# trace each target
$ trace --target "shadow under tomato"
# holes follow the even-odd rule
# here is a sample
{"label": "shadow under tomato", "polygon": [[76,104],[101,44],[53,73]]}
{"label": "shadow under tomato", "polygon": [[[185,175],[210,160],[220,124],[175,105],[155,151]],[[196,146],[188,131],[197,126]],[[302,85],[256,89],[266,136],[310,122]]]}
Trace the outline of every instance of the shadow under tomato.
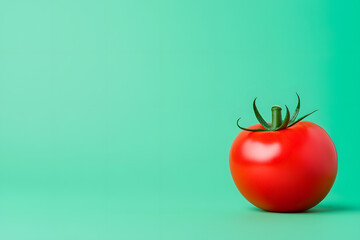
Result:
{"label": "shadow under tomato", "polygon": [[360,212],[360,208],[359,206],[347,205],[327,204],[328,205],[323,205],[317,206],[308,210],[300,212],[273,212],[267,211],[257,208],[254,207],[253,210],[259,212],[267,213],[272,214],[270,213],[281,214],[302,214],[321,213],[343,213],[348,212],[346,213],[356,212]]}

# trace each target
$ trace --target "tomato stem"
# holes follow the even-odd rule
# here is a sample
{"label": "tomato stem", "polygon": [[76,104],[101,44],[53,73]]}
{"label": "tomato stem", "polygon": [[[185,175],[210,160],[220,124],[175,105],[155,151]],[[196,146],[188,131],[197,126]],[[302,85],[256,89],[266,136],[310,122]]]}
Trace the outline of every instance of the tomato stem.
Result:
{"label": "tomato stem", "polygon": [[276,105],[271,108],[272,112],[272,118],[271,129],[274,130],[280,127],[282,123],[282,117],[281,112],[282,108],[280,106]]}
{"label": "tomato stem", "polygon": [[280,130],[285,129],[294,125],[308,116],[317,111],[317,110],[314,111],[298,119],[296,119],[298,115],[300,108],[300,98],[298,94],[297,95],[298,99],[298,103],[295,111],[291,118],[290,117],[290,113],[288,108],[285,104],[286,110],[286,114],[284,120],[282,120],[281,111],[282,110],[280,106],[276,105],[272,107],[272,123],[269,125],[263,118],[259,112],[256,106],[256,97],[253,103],[253,107],[255,115],[259,122],[263,127],[263,129],[261,128],[253,129],[255,128],[245,128],[240,126],[239,123],[240,117],[237,121],[237,126],[241,129],[243,130],[256,132],[259,131],[276,131]]}

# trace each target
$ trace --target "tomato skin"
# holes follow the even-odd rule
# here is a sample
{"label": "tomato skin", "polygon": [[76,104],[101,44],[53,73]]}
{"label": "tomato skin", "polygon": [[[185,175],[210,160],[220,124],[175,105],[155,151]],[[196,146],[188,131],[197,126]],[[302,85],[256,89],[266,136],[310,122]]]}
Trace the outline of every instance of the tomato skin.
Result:
{"label": "tomato skin", "polygon": [[[319,126],[311,122],[306,121],[302,121],[284,130],[274,131],[265,131],[259,132],[241,131],[235,139],[231,147],[229,160],[231,173],[234,181],[241,194],[250,202],[254,205],[264,210],[279,212],[295,212],[304,211],[313,207],[323,200],[330,190],[335,180],[337,172],[337,154],[334,144],[328,134]],[[259,123],[249,128],[263,128]]]}

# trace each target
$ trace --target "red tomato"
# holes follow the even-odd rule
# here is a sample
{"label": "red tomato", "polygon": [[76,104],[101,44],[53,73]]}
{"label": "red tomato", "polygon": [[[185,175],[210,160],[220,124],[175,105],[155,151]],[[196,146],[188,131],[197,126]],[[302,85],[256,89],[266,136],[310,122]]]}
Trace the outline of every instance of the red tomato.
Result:
{"label": "red tomato", "polygon": [[[268,211],[285,212],[297,212],[306,210],[315,206],[328,194],[335,180],[337,172],[337,155],[335,147],[329,135],[319,126],[311,122],[306,121],[302,121],[290,127],[277,131],[265,131],[257,132],[241,131],[233,142],[230,152],[230,168],[233,179],[237,187],[244,197],[255,206]],[[262,125],[258,124],[249,128],[259,128],[263,129]]]}

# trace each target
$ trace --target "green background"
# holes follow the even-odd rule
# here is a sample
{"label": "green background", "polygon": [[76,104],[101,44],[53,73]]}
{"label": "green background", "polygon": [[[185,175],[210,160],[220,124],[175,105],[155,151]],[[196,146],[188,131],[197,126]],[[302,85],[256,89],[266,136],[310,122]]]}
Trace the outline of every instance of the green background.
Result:
{"label": "green background", "polygon": [[[177,239],[357,239],[360,235],[359,129],[355,119],[359,118],[360,62],[360,1],[297,0],[291,1],[190,0],[174,1],[119,0],[9,1],[1,0],[0,5],[0,239],[43,240]],[[251,106],[253,98],[258,97],[258,105],[265,118],[270,119],[270,107],[275,104],[288,105],[294,111],[297,91],[302,99],[302,114],[321,109],[308,119],[323,127],[331,136],[338,150],[339,172],[333,189],[322,203],[308,212],[299,214],[278,214],[259,211],[244,199],[233,184],[228,167],[228,154],[232,141],[239,132],[234,122],[241,115],[243,126],[256,123]]]}

